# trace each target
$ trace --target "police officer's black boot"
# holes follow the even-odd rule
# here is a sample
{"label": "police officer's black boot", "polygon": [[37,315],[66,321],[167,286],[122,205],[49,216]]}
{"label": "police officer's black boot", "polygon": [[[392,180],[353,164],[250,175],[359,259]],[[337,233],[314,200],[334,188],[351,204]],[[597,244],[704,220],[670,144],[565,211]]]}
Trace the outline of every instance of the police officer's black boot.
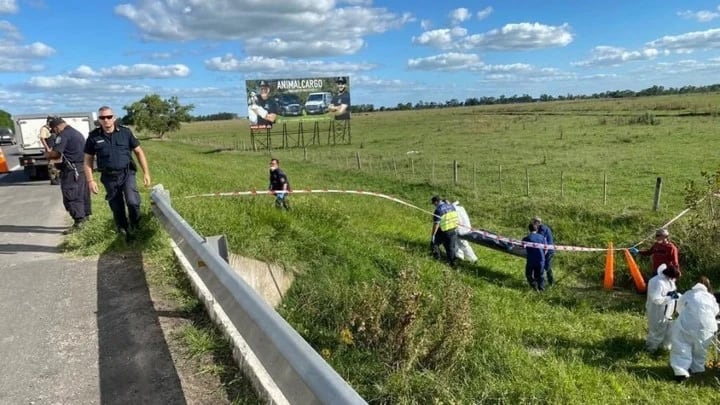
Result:
{"label": "police officer's black boot", "polygon": [[71,227],[67,229],[62,232],[63,235],[68,235],[77,231],[81,229],[84,224],[86,220],[86,218],[79,218],[81,219],[76,219]]}
{"label": "police officer's black boot", "polygon": [[134,239],[130,231],[126,228],[121,227],[117,227],[116,230],[118,234],[118,236],[123,238],[126,242],[130,242]]}

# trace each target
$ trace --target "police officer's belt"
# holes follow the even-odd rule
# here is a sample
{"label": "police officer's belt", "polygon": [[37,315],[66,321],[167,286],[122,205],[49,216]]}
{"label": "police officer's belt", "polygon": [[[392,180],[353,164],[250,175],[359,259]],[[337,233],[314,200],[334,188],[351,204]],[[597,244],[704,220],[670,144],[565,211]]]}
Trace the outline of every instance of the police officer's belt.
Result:
{"label": "police officer's belt", "polygon": [[103,169],[102,168],[101,173],[109,175],[118,175],[123,173],[128,169],[115,170],[107,169]]}

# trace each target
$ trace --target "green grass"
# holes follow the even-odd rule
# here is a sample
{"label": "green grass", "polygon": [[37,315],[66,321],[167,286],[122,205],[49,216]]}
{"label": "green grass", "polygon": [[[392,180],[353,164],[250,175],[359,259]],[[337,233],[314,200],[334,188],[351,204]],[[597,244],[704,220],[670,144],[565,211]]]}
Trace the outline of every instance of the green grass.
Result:
{"label": "green grass", "polygon": [[[267,188],[268,157],[278,157],[294,188],[330,188],[361,189],[391,194],[429,211],[429,197],[436,192],[465,203],[474,225],[517,238],[524,236],[528,218],[538,214],[553,227],[557,243],[592,247],[627,246],[641,240],[654,228],[683,210],[687,181],[703,181],[700,172],[715,170],[717,110],[711,95],[648,98],[359,114],[352,118],[352,145],[315,145],[302,149],[251,151],[245,121],[188,124],[168,141],[143,141],[155,181],[170,190],[174,208],[202,235],[226,234],[233,253],[283,264],[299,273],[279,311],[370,403],[667,403],[681,398],[693,403],[714,403],[720,399],[717,368],[682,385],[672,383],[666,356],[651,357],[642,351],[645,330],[644,297],[633,294],[621,255],[616,257],[616,291],[601,291],[604,253],[559,253],[556,258],[557,285],[540,296],[525,286],[523,260],[475,246],[479,265],[462,264],[457,273],[428,257],[429,215],[389,201],[366,196],[324,194],[291,196],[293,211],[276,211],[269,196],[182,198],[194,194]],[[93,248],[71,245],[88,253],[107,244],[107,223],[99,222],[84,230],[77,241],[95,240]],[[142,248],[164,253],[168,250],[154,221]],[[681,282],[682,289],[690,287],[694,275],[707,271],[718,284],[720,275],[711,268],[692,268]],[[651,211],[656,176],[664,180],[660,211]],[[682,220],[669,229],[682,246],[685,224]],[[654,125],[630,123],[650,110],[654,115]],[[460,164],[460,182],[455,186],[450,176],[453,159]],[[526,169],[530,178],[530,194],[526,192]],[[603,180],[607,176],[607,197],[604,201]],[[363,169],[355,168],[359,152]]]}

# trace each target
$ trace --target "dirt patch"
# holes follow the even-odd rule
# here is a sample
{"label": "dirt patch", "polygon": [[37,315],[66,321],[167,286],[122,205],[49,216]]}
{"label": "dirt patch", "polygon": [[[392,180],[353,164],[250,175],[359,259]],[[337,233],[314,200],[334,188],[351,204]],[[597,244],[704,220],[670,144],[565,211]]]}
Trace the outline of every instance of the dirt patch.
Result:
{"label": "dirt patch", "polygon": [[[193,354],[182,336],[187,327],[205,330],[215,330],[214,326],[205,312],[199,308],[195,311],[189,312],[172,296],[177,293],[177,287],[156,280],[166,278],[162,269],[152,268],[147,265],[146,270],[150,295],[156,313],[181,384],[186,403],[191,405],[251,404],[257,403],[257,397],[249,381],[243,376],[232,358],[232,350],[226,341],[224,347],[219,347],[211,352],[199,355]],[[187,294],[193,294],[187,286]],[[187,280],[180,280],[182,285]]]}

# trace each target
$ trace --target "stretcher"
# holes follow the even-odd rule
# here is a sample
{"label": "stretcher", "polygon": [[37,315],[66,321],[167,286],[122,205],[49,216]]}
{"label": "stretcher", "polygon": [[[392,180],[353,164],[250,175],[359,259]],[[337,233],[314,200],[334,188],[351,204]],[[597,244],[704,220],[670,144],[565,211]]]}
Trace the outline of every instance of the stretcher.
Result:
{"label": "stretcher", "polygon": [[458,237],[473,243],[519,257],[526,257],[527,255],[526,249],[521,246],[511,243],[494,233],[493,232],[481,229],[473,229],[466,233],[459,234]]}

